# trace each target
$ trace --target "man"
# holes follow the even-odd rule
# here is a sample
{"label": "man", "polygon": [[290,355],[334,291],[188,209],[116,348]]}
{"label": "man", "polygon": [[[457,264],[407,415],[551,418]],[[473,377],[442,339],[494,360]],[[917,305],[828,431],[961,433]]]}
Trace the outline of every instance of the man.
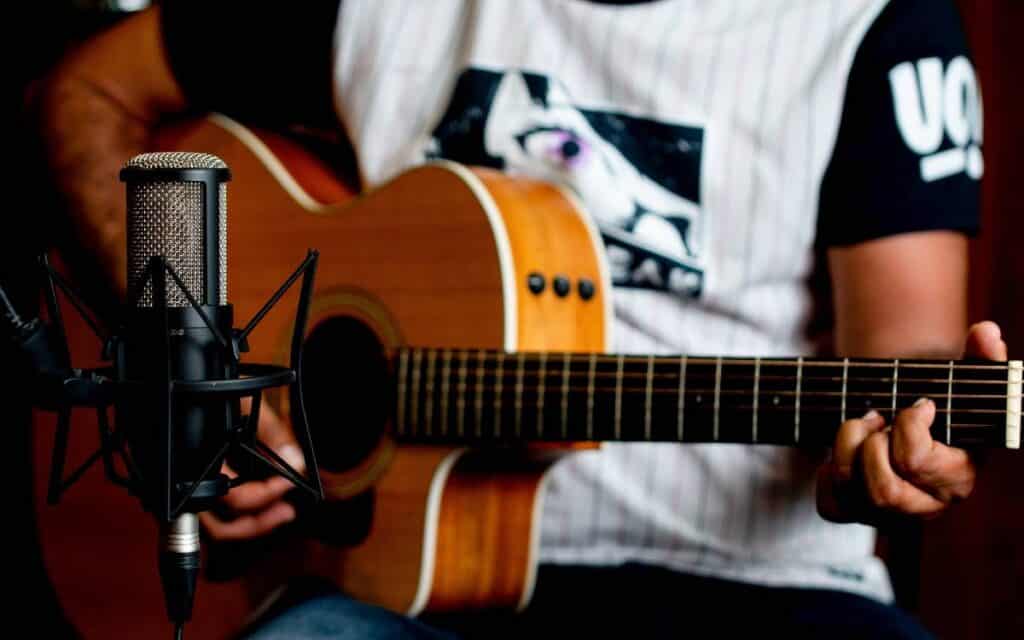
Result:
{"label": "man", "polygon": [[[124,279],[123,199],[115,177],[122,160],[142,151],[156,126],[189,112],[215,109],[260,124],[328,131],[354,151],[363,185],[378,184],[407,166],[437,157],[535,175],[569,184],[589,207],[601,231],[613,269],[616,351],[786,355],[831,350],[842,356],[957,356],[965,329],[966,238],[977,224],[977,181],[982,172],[979,94],[955,12],[949,4],[919,1],[768,2],[667,0],[647,2],[343,0],[288,11],[233,3],[174,2],[139,15],[88,43],[57,70],[43,93],[42,112],[55,177],[70,205],[80,234],[115,277]],[[595,635],[615,627],[650,636],[706,628],[729,632],[749,625],[799,635],[922,637],[926,632],[884,604],[892,598],[884,568],[873,555],[873,524],[934,515],[971,492],[976,469],[967,454],[930,440],[935,404],[926,400],[900,413],[892,425],[874,413],[843,423],[827,463],[797,451],[731,446],[616,445],[570,458],[552,470],[544,516],[538,589],[524,629],[543,622]],[[441,632],[326,594],[287,611],[256,632],[258,637],[431,637]],[[280,479],[238,487],[225,501],[237,518],[203,517],[209,534],[226,540],[260,536],[295,517]],[[998,328],[988,322],[971,328],[966,347],[975,356],[1006,359]],[[297,455],[286,426],[269,415],[260,428],[287,455]],[[727,603],[730,616],[710,616]]]}

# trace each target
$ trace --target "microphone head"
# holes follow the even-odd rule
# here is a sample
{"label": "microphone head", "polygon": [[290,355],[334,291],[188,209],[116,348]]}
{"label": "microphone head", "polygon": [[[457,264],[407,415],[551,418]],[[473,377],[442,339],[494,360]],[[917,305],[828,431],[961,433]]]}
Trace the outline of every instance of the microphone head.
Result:
{"label": "microphone head", "polygon": [[[130,159],[121,170],[121,179],[127,184],[127,236],[128,290],[135,293],[140,281],[148,277],[148,265],[153,256],[164,256],[200,304],[227,305],[227,206],[226,181],[231,178],[227,165],[214,154],[189,152],[159,152],[141,154]],[[168,274],[165,287],[168,307],[185,307],[189,305],[187,298]],[[137,303],[140,307],[153,307],[152,283],[147,283]]]}

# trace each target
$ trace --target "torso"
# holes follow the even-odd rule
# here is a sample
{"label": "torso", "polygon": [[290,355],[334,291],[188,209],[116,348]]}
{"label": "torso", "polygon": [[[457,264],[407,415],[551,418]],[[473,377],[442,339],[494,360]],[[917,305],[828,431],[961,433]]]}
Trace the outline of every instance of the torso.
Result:
{"label": "torso", "polygon": [[[827,331],[827,307],[816,303],[814,238],[818,191],[838,129],[844,85],[858,43],[885,2],[653,2],[622,7],[576,1],[466,2],[444,0],[428,3],[344,0],[336,36],[335,104],[356,151],[363,183],[373,185],[434,156],[560,180],[574,186],[603,229],[615,284],[614,348],[625,352],[790,355],[810,353]],[[811,486],[816,461],[801,453],[763,448],[619,444],[564,460],[551,472],[540,554],[550,562],[604,564],[635,560],[760,582],[835,587],[887,598],[889,589],[880,565],[872,556],[873,534],[868,528],[826,524],[815,513]]]}

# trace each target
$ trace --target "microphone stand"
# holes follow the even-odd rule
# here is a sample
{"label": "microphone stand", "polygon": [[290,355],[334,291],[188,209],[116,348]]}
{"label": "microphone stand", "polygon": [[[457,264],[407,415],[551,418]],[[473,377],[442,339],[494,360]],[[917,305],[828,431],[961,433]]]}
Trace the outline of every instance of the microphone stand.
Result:
{"label": "microphone stand", "polygon": [[[46,276],[45,298],[50,323],[22,320],[0,288],[0,310],[16,341],[38,375],[34,406],[58,414],[47,496],[48,503],[57,505],[62,495],[101,458],[107,478],[139,498],[144,509],[152,513],[160,524],[159,565],[168,616],[175,628],[175,638],[181,640],[185,623],[191,618],[200,565],[199,513],[209,509],[233,487],[264,476],[238,469],[240,475],[232,480],[218,471],[226,456],[235,454],[286,478],[319,501],[323,493],[301,390],[301,355],[318,255],[313,249],[242,330],[231,328],[228,336],[217,325],[230,324],[231,306],[202,307],[164,256],[152,256],[145,276],[127,301],[119,335],[104,331],[78,293],[40,256],[40,264]],[[175,406],[183,401],[196,405],[215,400],[233,404],[246,397],[251,399],[251,411],[232,423],[223,443],[195,477],[179,478],[175,471],[181,466],[174,436]],[[225,364],[223,379],[183,380],[172,378],[166,276],[170,277],[215,339]],[[126,323],[147,285],[151,282],[157,333],[163,336],[162,353],[168,363],[159,379],[129,379],[124,371]],[[240,362],[240,354],[248,351],[248,336],[300,277],[302,281],[293,329],[289,366]],[[257,431],[263,389],[289,386],[293,429],[307,463],[305,478],[258,438]],[[141,469],[130,445],[129,425],[117,423],[112,429],[108,410],[141,393],[157,399],[153,424],[157,425],[155,469]],[[103,345],[103,359],[112,362],[112,366],[91,370],[72,369],[68,344],[56,290],[61,290]],[[95,409],[99,426],[99,448],[68,476],[64,475],[71,415],[74,408]],[[121,460],[125,473],[117,472],[115,455]]]}

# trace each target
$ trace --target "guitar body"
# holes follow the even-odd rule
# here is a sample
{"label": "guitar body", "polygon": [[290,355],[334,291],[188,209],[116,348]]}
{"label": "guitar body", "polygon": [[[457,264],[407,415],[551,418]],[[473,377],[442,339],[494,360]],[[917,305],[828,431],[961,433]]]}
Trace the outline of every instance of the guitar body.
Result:
{"label": "guitar body", "polygon": [[[314,573],[330,577],[349,595],[407,614],[486,607],[515,608],[527,603],[532,589],[544,473],[565,448],[532,449],[500,455],[444,447],[400,445],[366,431],[358,355],[408,344],[472,349],[605,351],[609,344],[609,276],[596,232],[568,194],[548,184],[445,163],[413,169],[380,188],[355,197],[322,164],[281,138],[257,135],[224,117],[216,116],[169,133],[159,147],[215,153],[227,162],[234,176],[228,190],[229,299],[239,320],[251,317],[279,281],[297,265],[307,247],[321,250],[308,336],[317,336],[318,362],[337,364],[337,378],[321,372],[314,387],[331,402],[307,397],[329,502],[361,501],[372,505],[358,540],[345,546],[314,542],[292,545],[256,572],[258,581],[201,584],[189,637],[219,637],[238,629],[271,585],[292,574]],[[54,508],[44,504],[55,420],[38,412],[34,424],[37,519],[47,568],[66,613],[86,637],[124,637],[167,632],[155,560],[156,529],[151,518],[95,467]],[[250,339],[249,361],[285,362],[292,316],[281,310],[268,316]],[[94,416],[75,415],[68,464],[82,460],[98,445]],[[70,312],[66,318],[75,363],[94,367],[98,344]],[[284,394],[267,398],[285,416],[290,411]],[[571,285],[565,296],[556,292],[555,276],[566,277]],[[580,279],[594,283],[594,294],[586,298],[578,293]],[[530,274],[543,276],[543,290],[531,291]]]}

